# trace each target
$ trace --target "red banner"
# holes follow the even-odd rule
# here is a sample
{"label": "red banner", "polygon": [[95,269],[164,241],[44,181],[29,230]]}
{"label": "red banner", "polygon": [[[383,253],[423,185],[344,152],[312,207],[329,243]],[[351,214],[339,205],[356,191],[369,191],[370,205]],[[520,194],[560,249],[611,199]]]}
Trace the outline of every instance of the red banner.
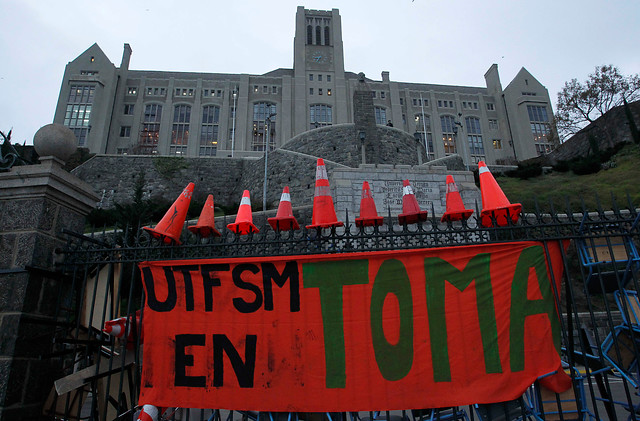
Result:
{"label": "red banner", "polygon": [[144,311],[145,337],[140,402],[158,406],[312,412],[429,408],[504,401],[518,397],[538,377],[559,368],[560,327],[552,283],[559,287],[562,274],[560,244],[518,243],[395,251],[304,256],[150,262],[140,263],[147,299]]}

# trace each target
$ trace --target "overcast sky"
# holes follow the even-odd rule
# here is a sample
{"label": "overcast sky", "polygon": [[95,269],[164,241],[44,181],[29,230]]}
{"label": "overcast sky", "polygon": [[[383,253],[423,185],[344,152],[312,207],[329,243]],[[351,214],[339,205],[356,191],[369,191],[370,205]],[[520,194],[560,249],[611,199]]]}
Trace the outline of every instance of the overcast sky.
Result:
{"label": "overcast sky", "polygon": [[369,78],[380,80],[382,71],[389,71],[391,80],[397,81],[485,87],[484,74],[493,62],[498,64],[502,84],[505,88],[522,66],[527,68],[549,91],[554,109],[558,90],[573,77],[583,82],[598,64],[614,64],[626,75],[640,73],[640,0],[573,0],[501,1],[419,0],[301,1],[281,0],[265,1],[243,0],[230,1],[112,0],[0,0],[2,31],[0,38],[0,130],[5,132],[13,127],[13,141],[32,143],[33,136],[40,127],[52,122],[65,65],[96,42],[117,67],[120,63],[124,43],[130,43],[133,52],[129,69],[261,74],[277,68],[293,68],[293,42],[296,6],[324,10],[339,8],[341,16],[346,70],[365,73]]}

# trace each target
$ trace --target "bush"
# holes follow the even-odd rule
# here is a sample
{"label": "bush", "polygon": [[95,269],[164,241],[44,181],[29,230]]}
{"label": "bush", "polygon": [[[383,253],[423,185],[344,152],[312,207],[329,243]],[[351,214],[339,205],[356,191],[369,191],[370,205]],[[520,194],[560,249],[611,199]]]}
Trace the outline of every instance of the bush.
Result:
{"label": "bush", "polygon": [[588,174],[597,173],[601,168],[601,161],[599,156],[595,155],[589,155],[589,156],[572,160],[570,164],[570,169],[577,175],[584,175]]}
{"label": "bush", "polygon": [[552,167],[554,171],[561,172],[566,172],[570,170],[570,165],[568,161],[566,161],[562,160],[564,161],[559,161]]}
{"label": "bush", "polygon": [[543,171],[541,164],[537,163],[527,164],[523,164],[519,163],[517,169],[508,171],[505,173],[508,177],[517,178],[525,180],[529,178],[536,177],[541,175]]}

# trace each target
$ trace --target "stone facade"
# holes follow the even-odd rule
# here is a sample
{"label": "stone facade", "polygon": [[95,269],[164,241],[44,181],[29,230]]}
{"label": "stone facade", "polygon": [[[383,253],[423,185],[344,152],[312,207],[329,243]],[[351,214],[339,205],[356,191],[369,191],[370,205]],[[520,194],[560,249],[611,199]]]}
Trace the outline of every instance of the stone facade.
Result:
{"label": "stone facade", "polygon": [[[269,142],[277,149],[304,132],[327,125],[357,124],[361,117],[383,127],[390,120],[395,128],[410,137],[417,133],[430,140],[429,152],[435,159],[458,153],[469,166],[482,159],[489,164],[508,163],[536,156],[539,147],[551,148],[545,137],[534,141],[527,107],[545,108],[550,123],[553,113],[547,89],[523,68],[503,90],[496,64],[491,65],[485,76],[486,86],[478,87],[392,81],[388,71],[381,71],[381,80],[345,70],[341,17],[338,10],[310,10],[300,6],[296,10],[293,49],[293,66],[273,70],[261,75],[216,73],[174,72],[128,69],[133,48],[125,43],[119,68],[95,43],[66,66],[53,122],[70,126],[79,138],[80,145],[97,154],[135,154],[146,153],[159,155],[237,157],[260,157],[264,150],[266,116],[273,112]],[[366,125],[366,142],[374,139],[376,133],[372,125]],[[366,99],[368,108],[362,116],[356,115],[356,109]],[[366,144],[366,163],[377,152]],[[323,28],[319,39],[315,31],[307,32],[310,27]],[[470,140],[474,146],[473,151],[468,148]]]}
{"label": "stone facade", "polygon": [[40,157],[42,164],[16,167],[0,175],[0,291],[0,420],[20,420],[41,419],[44,400],[52,387],[53,381],[61,376],[61,359],[51,357],[54,345],[53,340],[59,307],[70,287],[69,282],[55,269],[66,242],[62,231],[83,232],[85,216],[98,200],[87,184],[73,177],[61,168],[63,163],[52,157]]}

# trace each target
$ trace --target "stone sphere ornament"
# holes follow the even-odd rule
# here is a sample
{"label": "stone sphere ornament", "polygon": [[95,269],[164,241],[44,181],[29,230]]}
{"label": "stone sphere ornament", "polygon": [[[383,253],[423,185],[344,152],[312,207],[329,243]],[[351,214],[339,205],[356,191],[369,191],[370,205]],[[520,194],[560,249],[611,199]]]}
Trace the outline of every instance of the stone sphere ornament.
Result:
{"label": "stone sphere ornament", "polygon": [[72,130],[61,124],[54,123],[43,126],[35,133],[33,141],[35,150],[40,157],[49,156],[53,156],[61,160],[66,162],[71,155],[77,150],[77,139]]}

